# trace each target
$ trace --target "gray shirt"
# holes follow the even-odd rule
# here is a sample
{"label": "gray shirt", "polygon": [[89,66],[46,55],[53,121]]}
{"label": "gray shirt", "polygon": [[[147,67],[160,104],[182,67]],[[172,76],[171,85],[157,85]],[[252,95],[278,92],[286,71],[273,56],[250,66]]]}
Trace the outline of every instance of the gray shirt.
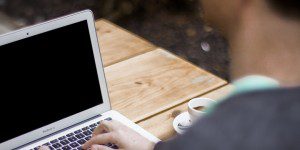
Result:
{"label": "gray shirt", "polygon": [[185,134],[177,137],[169,141],[159,143],[155,146],[155,150],[227,150],[300,150],[300,88],[291,88],[287,89],[276,89],[252,92],[233,96],[222,102],[214,112],[200,120]]}

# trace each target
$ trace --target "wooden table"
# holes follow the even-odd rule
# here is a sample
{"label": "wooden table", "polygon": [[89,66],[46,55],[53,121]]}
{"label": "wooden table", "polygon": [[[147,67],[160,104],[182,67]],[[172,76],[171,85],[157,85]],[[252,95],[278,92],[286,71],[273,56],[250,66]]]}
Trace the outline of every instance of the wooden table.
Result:
{"label": "wooden table", "polygon": [[124,115],[161,139],[165,140],[175,135],[171,124],[173,119],[172,113],[180,111],[185,111],[187,107],[186,104],[191,98],[202,96],[215,98],[224,96],[231,88],[224,80],[192,64],[169,52],[152,44],[144,39],[133,34],[105,20],[99,20],[95,22],[100,45],[101,53],[105,68],[105,73],[108,84],[110,99],[113,109],[119,111]]}

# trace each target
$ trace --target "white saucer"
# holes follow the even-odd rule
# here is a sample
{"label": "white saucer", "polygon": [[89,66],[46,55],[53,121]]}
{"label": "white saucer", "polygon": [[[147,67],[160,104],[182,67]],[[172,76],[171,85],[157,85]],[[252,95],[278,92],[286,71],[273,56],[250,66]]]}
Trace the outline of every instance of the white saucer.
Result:
{"label": "white saucer", "polygon": [[173,127],[175,131],[179,134],[182,134],[186,131],[181,129],[178,127],[179,122],[181,125],[187,126],[191,126],[190,117],[188,112],[184,112],[182,113],[175,118],[173,122]]}

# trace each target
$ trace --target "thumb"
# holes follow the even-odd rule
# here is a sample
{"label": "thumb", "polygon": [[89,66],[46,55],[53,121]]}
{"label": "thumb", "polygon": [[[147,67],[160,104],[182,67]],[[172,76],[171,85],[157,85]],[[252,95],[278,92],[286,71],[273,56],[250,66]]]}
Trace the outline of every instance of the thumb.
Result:
{"label": "thumb", "polygon": [[103,145],[92,145],[91,148],[91,150],[113,150],[113,149]]}

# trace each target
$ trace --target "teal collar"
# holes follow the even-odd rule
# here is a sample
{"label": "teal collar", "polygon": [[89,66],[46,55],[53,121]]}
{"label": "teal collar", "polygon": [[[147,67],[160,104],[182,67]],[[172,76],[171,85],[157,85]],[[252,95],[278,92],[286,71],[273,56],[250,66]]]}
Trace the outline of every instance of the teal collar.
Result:
{"label": "teal collar", "polygon": [[237,80],[233,82],[234,89],[231,93],[219,100],[214,104],[208,107],[207,110],[207,114],[210,114],[218,105],[220,103],[227,99],[228,99],[228,97],[249,92],[263,90],[278,88],[280,87],[280,86],[279,82],[271,78],[263,76],[257,75],[250,75],[252,76],[247,76]]}
{"label": "teal collar", "polygon": [[229,95],[233,95],[240,94],[253,91],[264,90],[268,89],[279,88],[280,85],[279,82],[271,78],[263,76],[257,75],[250,75],[252,76],[247,76],[243,78],[237,80],[233,82],[234,88],[235,88],[233,92]]}

